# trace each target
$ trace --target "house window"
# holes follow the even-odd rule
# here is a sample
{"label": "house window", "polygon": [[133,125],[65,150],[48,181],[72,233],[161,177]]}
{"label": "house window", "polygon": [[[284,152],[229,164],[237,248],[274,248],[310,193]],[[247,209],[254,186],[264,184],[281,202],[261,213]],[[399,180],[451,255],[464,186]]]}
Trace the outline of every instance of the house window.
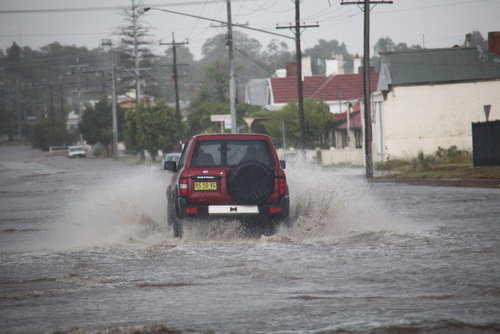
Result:
{"label": "house window", "polygon": [[362,144],[363,138],[362,131],[360,130],[354,130],[355,143],[355,147],[358,148],[362,148]]}
{"label": "house window", "polygon": [[332,147],[336,147],[336,138],[335,131],[330,131],[328,136],[329,146]]}
{"label": "house window", "polygon": [[347,132],[346,130],[342,130],[340,133],[341,137],[340,139],[341,143],[341,148],[345,148],[348,147],[347,136]]}

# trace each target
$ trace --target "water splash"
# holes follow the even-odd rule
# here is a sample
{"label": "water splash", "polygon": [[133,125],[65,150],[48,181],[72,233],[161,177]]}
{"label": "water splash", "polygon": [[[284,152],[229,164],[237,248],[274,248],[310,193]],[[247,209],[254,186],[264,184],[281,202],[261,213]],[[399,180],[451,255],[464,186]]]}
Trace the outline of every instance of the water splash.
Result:
{"label": "water splash", "polygon": [[142,167],[124,170],[99,184],[90,186],[69,200],[62,218],[58,225],[58,245],[63,248],[72,247],[81,247],[136,243],[153,244],[162,240],[167,229],[166,201],[165,190],[167,176],[156,168],[150,167]]}
{"label": "water splash", "polygon": [[[171,227],[167,225],[165,188],[171,175],[152,167],[136,167],[122,172],[98,185],[89,187],[69,201],[58,233],[59,245],[63,247],[81,247],[126,244],[152,245],[168,241],[174,243]],[[290,163],[286,171],[290,190],[291,205],[290,216],[291,226],[282,226],[278,232],[282,240],[335,240],[339,237],[354,233],[364,233],[385,230],[393,230],[400,222],[400,218],[385,208],[373,193],[365,180],[359,175],[346,175],[340,170],[326,169],[308,164],[295,162]],[[223,241],[240,241],[248,238],[238,221],[216,220],[202,222],[198,224],[186,224],[184,239],[175,243]],[[263,238],[272,242],[276,242],[276,238]]]}
{"label": "water splash", "polygon": [[383,203],[379,201],[369,185],[360,173],[352,173],[352,169],[327,169],[297,161],[287,169],[287,178],[290,190],[291,206],[291,217],[292,223],[290,228],[281,228],[279,232],[300,240],[312,238],[317,239],[330,239],[352,233],[362,233],[385,230],[393,230],[401,227],[401,216],[389,211]]}

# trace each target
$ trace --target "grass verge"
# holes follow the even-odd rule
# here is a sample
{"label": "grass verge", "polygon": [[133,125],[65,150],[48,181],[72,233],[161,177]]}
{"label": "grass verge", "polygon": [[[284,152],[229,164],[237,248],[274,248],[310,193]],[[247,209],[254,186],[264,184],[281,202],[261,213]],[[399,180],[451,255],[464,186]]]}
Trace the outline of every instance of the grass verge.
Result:
{"label": "grass verge", "polygon": [[433,154],[427,155],[420,151],[416,157],[408,158],[392,159],[385,162],[376,164],[376,170],[385,172],[383,176],[375,177],[378,179],[476,179],[500,179],[500,167],[473,167],[471,152],[466,150],[459,150],[455,145],[447,149],[440,148]]}

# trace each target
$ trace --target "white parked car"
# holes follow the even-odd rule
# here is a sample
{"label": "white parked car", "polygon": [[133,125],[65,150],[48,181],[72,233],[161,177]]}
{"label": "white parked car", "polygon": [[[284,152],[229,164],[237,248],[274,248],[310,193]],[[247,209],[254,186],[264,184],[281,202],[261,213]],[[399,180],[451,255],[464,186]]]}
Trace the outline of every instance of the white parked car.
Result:
{"label": "white parked car", "polygon": [[68,149],[68,154],[67,154],[69,158],[82,157],[86,157],[86,151],[84,147],[82,146],[69,146]]}

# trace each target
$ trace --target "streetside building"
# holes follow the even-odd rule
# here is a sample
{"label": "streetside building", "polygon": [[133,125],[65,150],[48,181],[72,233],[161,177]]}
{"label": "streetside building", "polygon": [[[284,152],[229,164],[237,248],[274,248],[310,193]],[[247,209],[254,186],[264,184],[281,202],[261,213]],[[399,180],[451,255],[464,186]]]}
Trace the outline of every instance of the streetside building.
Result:
{"label": "streetside building", "polygon": [[[303,93],[305,98],[315,98],[321,100],[328,105],[329,109],[336,121],[336,125],[332,131],[332,137],[330,143],[330,150],[322,150],[322,160],[324,165],[341,164],[364,165],[364,155],[362,146],[363,140],[363,135],[360,110],[363,105],[363,74],[355,74],[341,74],[326,76],[318,76],[304,77],[303,84]],[[283,78],[270,78],[270,109],[281,109],[286,103],[297,99],[296,77],[287,77]],[[379,74],[374,72],[370,74],[371,89],[375,91]]]}
{"label": "streetside building", "polygon": [[[372,98],[373,106],[372,124],[373,134],[373,160],[376,162],[398,157],[414,157],[421,151],[426,154],[434,153],[440,147],[445,149],[455,145],[460,149],[472,149],[472,137],[471,122],[485,122],[484,105],[491,105],[490,119],[500,119],[500,51],[496,54],[479,47],[453,47],[455,48],[429,49],[381,53],[380,66],[377,89]],[[500,40],[493,38],[495,33],[489,33],[489,50],[500,50],[496,45]]]}
{"label": "streetside building", "polygon": [[[310,60],[307,56],[303,61],[303,98],[314,98],[322,101],[328,105],[329,109],[336,121],[336,125],[332,130],[329,150],[322,150],[323,165],[342,164],[364,165],[363,138],[363,129],[361,113],[363,108],[364,86],[363,74],[359,72],[362,64],[358,55],[354,60],[354,66],[355,73],[345,74],[342,57],[336,56],[326,61],[326,75],[312,75],[310,69]],[[282,108],[288,103],[297,99],[297,83],[295,63],[289,63],[286,70],[278,71],[274,77],[265,79],[255,79],[246,84],[246,103],[260,105],[269,110],[278,110]],[[371,90],[376,91],[378,79],[378,73],[372,72],[370,76]]]}

